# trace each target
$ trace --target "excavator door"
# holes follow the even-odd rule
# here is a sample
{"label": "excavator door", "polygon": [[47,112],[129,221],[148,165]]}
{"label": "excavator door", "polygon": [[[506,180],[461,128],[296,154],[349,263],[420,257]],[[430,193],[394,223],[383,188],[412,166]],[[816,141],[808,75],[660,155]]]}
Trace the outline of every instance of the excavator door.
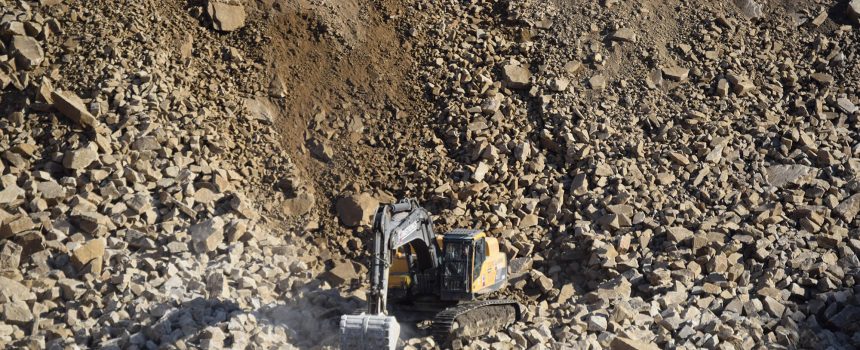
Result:
{"label": "excavator door", "polygon": [[450,239],[446,236],[444,248],[444,253],[441,290],[440,296],[444,300],[463,300],[471,298],[472,252],[472,239]]}

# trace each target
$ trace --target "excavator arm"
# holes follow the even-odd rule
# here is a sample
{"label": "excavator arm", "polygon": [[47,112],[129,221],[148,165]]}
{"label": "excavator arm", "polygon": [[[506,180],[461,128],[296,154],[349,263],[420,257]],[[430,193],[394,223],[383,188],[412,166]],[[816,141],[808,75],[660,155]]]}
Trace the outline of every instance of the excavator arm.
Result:
{"label": "excavator arm", "polygon": [[370,285],[367,314],[355,315],[344,315],[341,319],[341,349],[394,349],[399,335],[399,325],[393,316],[386,316],[389,271],[391,266],[391,253],[397,249],[409,245],[417,260],[412,262],[412,254],[406,254],[411,273],[422,272],[439,266],[438,249],[430,215],[426,210],[419,206],[415,199],[405,199],[398,203],[380,206],[375,215],[372,231],[374,235],[369,273]]}

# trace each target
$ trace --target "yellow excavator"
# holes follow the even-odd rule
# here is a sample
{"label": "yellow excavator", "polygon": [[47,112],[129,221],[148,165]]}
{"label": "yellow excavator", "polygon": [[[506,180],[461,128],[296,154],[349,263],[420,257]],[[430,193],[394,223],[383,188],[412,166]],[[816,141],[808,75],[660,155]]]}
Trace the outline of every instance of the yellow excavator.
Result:
{"label": "yellow excavator", "polygon": [[434,338],[443,346],[458,338],[470,338],[509,326],[522,318],[523,307],[513,300],[487,299],[487,295],[506,286],[508,278],[508,263],[506,255],[500,251],[497,239],[488,236],[480,230],[456,229],[442,235],[435,235],[430,214],[413,199],[405,199],[398,203],[380,206],[374,217],[372,252],[369,271],[370,288],[367,311],[358,315],[343,315],[340,323],[341,349],[396,349],[400,326],[395,317],[388,315],[388,297],[392,298],[392,308],[399,311],[431,312],[435,314],[431,328]]}

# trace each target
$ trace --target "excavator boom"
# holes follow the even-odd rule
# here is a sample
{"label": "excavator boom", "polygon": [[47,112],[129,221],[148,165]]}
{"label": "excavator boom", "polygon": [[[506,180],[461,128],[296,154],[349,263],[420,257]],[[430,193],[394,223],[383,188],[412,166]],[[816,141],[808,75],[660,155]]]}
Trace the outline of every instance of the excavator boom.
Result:
{"label": "excavator boom", "polygon": [[392,251],[409,244],[416,256],[416,267],[420,271],[436,268],[439,263],[437,254],[438,250],[432,226],[432,220],[428,212],[419,206],[415,199],[408,199],[396,204],[380,206],[374,218],[373,229],[374,236],[370,269],[370,289],[367,312],[359,315],[344,315],[341,319],[341,349],[394,349],[399,335],[399,325],[394,317],[385,315],[387,303],[388,280]]}

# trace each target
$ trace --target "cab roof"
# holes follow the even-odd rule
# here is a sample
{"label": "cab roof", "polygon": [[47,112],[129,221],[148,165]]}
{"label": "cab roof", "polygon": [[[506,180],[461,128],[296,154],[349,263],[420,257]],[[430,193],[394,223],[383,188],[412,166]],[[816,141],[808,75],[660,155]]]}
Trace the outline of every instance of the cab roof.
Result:
{"label": "cab roof", "polygon": [[484,232],[482,230],[474,229],[454,229],[445,234],[444,239],[465,240],[471,240],[480,238],[484,236]]}

